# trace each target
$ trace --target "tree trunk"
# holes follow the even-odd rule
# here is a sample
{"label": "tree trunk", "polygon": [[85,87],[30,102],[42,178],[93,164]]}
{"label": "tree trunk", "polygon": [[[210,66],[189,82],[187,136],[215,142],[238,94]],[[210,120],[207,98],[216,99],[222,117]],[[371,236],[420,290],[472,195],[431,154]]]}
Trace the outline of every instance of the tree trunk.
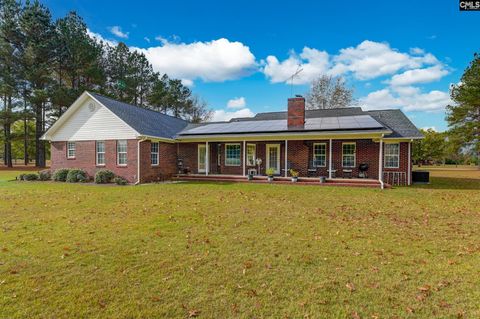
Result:
{"label": "tree trunk", "polygon": [[13,167],[12,156],[11,139],[10,130],[11,132],[11,127],[10,123],[5,123],[4,126],[4,132],[5,142],[4,140],[5,145],[4,150],[5,150],[4,155],[5,159],[4,160],[6,166],[9,167]]}
{"label": "tree trunk", "polygon": [[35,107],[35,152],[35,166],[41,168],[45,167],[46,160],[45,159],[45,144],[43,140],[40,140],[40,138],[43,134],[43,106],[42,102],[36,102],[37,104]]}
{"label": "tree trunk", "polygon": [[24,165],[27,166],[29,162],[28,147],[28,129],[27,110],[27,105],[25,97],[24,100]]}

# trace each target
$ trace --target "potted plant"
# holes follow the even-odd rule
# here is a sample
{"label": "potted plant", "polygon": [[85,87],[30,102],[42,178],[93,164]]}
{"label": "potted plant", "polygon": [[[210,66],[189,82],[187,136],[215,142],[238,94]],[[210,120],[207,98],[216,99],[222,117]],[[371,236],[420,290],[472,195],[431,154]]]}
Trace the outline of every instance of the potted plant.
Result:
{"label": "potted plant", "polygon": [[268,182],[273,182],[274,178],[273,175],[275,174],[275,170],[272,168],[268,168],[266,171],[266,173],[268,177]]}
{"label": "potted plant", "polygon": [[292,169],[290,169],[289,172],[291,176],[291,181],[293,182],[297,182],[298,180],[299,172]]}
{"label": "potted plant", "polygon": [[253,175],[250,171],[247,176],[247,177],[249,181],[253,180]]}
{"label": "potted plant", "polygon": [[326,181],[326,177],[324,176],[320,176],[320,183],[325,183]]}

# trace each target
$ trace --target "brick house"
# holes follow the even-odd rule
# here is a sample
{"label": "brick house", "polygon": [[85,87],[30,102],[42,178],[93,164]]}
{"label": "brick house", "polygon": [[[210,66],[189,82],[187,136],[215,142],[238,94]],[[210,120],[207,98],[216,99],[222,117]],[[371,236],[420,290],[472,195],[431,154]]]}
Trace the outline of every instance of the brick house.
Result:
{"label": "brick house", "polygon": [[134,183],[157,181],[176,175],[214,178],[228,175],[246,179],[246,175],[264,176],[269,168],[280,178],[289,176],[290,169],[298,171],[301,178],[324,176],[329,180],[362,178],[377,181],[383,188],[383,183],[409,185],[411,181],[411,141],[424,137],[400,110],[363,111],[360,107],[323,110],[306,110],[304,97],[289,98],[287,112],[260,113],[250,118],[238,118],[225,122],[216,122],[193,124],[171,116],[131,105],[85,91],[48,131],[42,138],[51,142],[51,169],[80,167],[93,176],[98,169],[106,168]]}

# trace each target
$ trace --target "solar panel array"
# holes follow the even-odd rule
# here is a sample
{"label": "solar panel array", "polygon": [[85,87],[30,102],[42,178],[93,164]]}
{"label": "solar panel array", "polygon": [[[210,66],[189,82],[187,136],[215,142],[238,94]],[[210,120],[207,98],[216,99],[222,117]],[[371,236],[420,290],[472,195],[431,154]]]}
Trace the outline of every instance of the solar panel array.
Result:
{"label": "solar panel array", "polygon": [[[245,121],[207,124],[202,126],[189,129],[181,132],[180,135],[220,134],[243,133],[275,132],[288,131],[287,120],[259,120],[255,121]],[[303,130],[308,131],[337,130],[366,129],[372,129],[383,128],[383,126],[369,115],[360,115],[356,116],[331,117],[315,118],[307,118]]]}

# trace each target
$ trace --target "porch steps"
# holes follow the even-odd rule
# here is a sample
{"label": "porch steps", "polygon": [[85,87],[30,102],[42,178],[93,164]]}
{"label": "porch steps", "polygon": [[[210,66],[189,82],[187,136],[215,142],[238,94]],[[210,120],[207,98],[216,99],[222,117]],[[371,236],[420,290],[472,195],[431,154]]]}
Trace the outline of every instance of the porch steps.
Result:
{"label": "porch steps", "polygon": [[[305,185],[326,186],[337,186],[360,187],[380,188],[380,184],[378,180],[364,179],[332,179],[328,180],[324,183],[320,183],[318,178],[302,178],[300,177],[297,183],[292,183],[290,177],[276,177],[272,183],[273,184]],[[209,176],[192,174],[190,175],[175,175],[172,179],[180,181],[198,181],[221,182],[233,182],[256,183],[262,183],[267,184],[269,183],[266,176],[255,176],[253,180],[248,181],[247,177],[230,175],[207,175]],[[384,188],[390,188],[391,186],[385,183]]]}

